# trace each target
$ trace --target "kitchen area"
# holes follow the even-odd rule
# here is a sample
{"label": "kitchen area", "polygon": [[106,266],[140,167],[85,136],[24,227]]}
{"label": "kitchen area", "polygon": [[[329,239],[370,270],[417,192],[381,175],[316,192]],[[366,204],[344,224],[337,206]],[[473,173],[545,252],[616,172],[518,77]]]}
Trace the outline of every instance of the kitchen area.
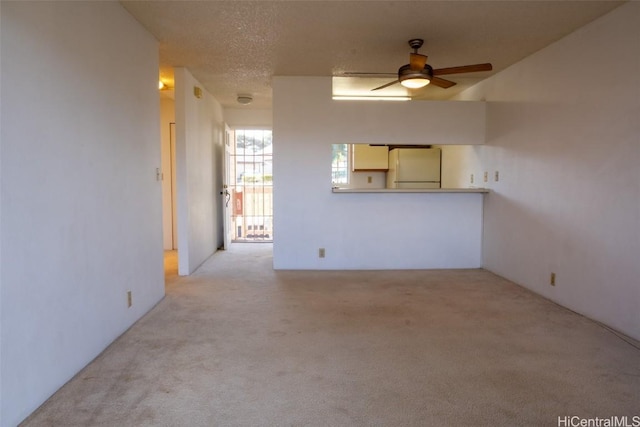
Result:
{"label": "kitchen area", "polygon": [[[274,269],[289,269],[410,269],[477,268],[482,265],[483,204],[490,196],[487,189],[471,187],[495,187],[493,180],[485,185],[482,159],[486,137],[486,103],[471,101],[372,102],[356,101],[331,100],[331,78],[282,76],[274,79],[273,135],[274,139],[274,227],[277,231],[274,241]],[[417,188],[397,188],[410,183],[396,183],[396,188],[387,188],[387,179],[393,166],[389,160],[394,148],[440,149],[440,182],[422,184]],[[399,156],[400,167],[404,170],[405,158]],[[439,181],[420,177],[415,181]],[[401,178],[394,181],[405,181],[401,170]],[[473,184],[470,175],[475,175]]]}
{"label": "kitchen area", "polygon": [[[474,176],[460,177],[459,159],[456,153],[457,146],[390,144],[334,144],[332,164],[332,189],[334,193],[347,192],[441,192],[487,193],[486,189],[474,185]],[[470,147],[459,147],[464,150]]]}
{"label": "kitchen area", "polygon": [[[331,261],[331,268],[450,268],[478,268],[481,264],[481,243],[484,200],[489,190],[481,186],[484,182],[484,175],[477,181],[473,173],[468,173],[467,161],[477,147],[472,146],[395,144],[334,144],[333,151],[336,161],[332,161],[332,185],[330,207],[347,223],[336,222],[333,227],[338,240],[321,244],[328,252],[337,253],[337,258]],[[313,268],[321,268],[328,263],[318,262]]]}

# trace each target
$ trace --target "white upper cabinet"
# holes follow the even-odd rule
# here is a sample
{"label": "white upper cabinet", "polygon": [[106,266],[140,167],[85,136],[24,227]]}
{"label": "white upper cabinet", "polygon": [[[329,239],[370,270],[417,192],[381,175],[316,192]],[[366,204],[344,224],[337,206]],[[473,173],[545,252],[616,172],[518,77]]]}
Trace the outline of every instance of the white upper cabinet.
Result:
{"label": "white upper cabinet", "polygon": [[388,170],[388,146],[374,146],[366,144],[352,144],[352,171],[384,171]]}

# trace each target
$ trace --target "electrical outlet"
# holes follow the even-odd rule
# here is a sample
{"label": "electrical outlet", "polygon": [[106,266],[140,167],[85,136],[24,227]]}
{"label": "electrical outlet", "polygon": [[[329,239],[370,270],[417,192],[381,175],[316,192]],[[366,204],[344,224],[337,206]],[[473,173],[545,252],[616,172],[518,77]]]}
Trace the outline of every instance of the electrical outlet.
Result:
{"label": "electrical outlet", "polygon": [[484,181],[485,183],[488,182],[488,173],[486,170],[484,173]]}
{"label": "electrical outlet", "polygon": [[132,305],[132,293],[131,291],[127,291],[127,301],[128,307],[131,307]]}
{"label": "electrical outlet", "polygon": [[555,286],[556,284],[556,275],[553,271],[550,275],[550,284],[551,286]]}
{"label": "electrical outlet", "polygon": [[319,258],[325,258],[325,248],[319,248],[319,251],[318,252]]}
{"label": "electrical outlet", "polygon": [[494,179],[497,183],[499,180],[499,171],[495,171],[494,178]]}
{"label": "electrical outlet", "polygon": [[372,177],[370,176],[367,177],[367,181],[370,185],[372,182]]}
{"label": "electrical outlet", "polygon": [[474,174],[470,174],[470,183],[473,184],[474,182]]}

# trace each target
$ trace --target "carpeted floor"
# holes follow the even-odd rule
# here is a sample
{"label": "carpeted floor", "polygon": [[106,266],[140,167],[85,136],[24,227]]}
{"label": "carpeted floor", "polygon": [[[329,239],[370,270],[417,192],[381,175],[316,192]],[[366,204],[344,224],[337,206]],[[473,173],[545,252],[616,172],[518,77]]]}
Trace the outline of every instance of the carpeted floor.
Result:
{"label": "carpeted floor", "polygon": [[227,251],[217,253],[191,277],[176,277],[175,254],[167,257],[167,297],[23,423],[29,426],[558,426],[558,417],[575,416],[583,418],[626,416],[640,415],[640,352],[635,341],[626,341],[595,323],[560,307],[484,270],[390,271],[272,271],[271,244],[237,244]]}

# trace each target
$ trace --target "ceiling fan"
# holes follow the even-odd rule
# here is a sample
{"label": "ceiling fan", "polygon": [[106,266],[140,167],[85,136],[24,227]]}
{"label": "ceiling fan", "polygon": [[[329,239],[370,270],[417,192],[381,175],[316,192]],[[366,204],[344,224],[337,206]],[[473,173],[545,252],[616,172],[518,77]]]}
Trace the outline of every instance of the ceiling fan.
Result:
{"label": "ceiling fan", "polygon": [[[411,39],[408,43],[414,52],[410,54],[409,63],[399,68],[396,80],[370,90],[375,91],[400,83],[401,85],[410,89],[418,89],[426,86],[430,83],[445,89],[455,85],[457,83],[437,76],[445,75],[493,70],[492,65],[488,63],[452,67],[436,69],[427,64],[427,56],[418,53],[418,49],[423,45],[424,41],[421,39]],[[350,75],[372,75],[372,73],[344,73]]]}

